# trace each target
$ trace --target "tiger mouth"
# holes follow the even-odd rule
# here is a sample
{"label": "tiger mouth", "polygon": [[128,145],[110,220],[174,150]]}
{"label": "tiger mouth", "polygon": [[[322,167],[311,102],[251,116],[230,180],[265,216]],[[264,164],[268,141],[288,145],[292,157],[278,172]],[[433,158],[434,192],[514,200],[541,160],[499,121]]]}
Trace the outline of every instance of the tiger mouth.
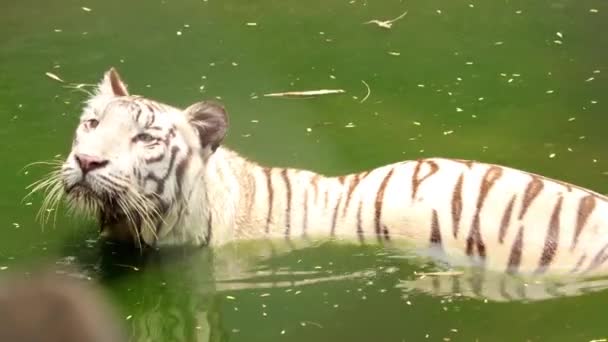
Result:
{"label": "tiger mouth", "polygon": [[130,211],[126,213],[123,208],[118,202],[118,195],[111,192],[101,192],[95,191],[87,182],[79,182],[69,187],[66,187],[66,193],[71,196],[74,201],[87,204],[92,204],[98,213],[99,221],[101,227],[108,226],[114,226],[128,223],[128,219],[131,218],[138,220],[139,215],[136,212]]}

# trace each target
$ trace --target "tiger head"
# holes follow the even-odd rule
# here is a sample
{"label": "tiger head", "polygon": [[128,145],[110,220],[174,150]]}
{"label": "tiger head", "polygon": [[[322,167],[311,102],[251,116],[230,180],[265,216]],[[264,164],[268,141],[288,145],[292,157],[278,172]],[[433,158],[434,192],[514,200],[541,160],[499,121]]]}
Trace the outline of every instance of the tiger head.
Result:
{"label": "tiger head", "polygon": [[224,138],[228,125],[226,113],[221,105],[209,102],[198,102],[183,110],[138,96],[130,95],[116,70],[113,68],[106,72],[96,90],[87,101],[75,133],[71,151],[61,167],[60,177],[68,200],[75,208],[93,212],[99,219],[102,236],[118,240],[131,240],[153,245],[159,229],[166,222],[167,216],[185,200],[185,183],[192,182]]}

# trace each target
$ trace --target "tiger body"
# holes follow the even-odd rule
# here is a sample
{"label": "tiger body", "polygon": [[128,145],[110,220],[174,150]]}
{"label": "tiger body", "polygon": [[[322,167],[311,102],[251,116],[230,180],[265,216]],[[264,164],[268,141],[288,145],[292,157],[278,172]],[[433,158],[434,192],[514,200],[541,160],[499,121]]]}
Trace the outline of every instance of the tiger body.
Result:
{"label": "tiger body", "polygon": [[[608,258],[608,203],[604,196],[565,183],[506,167],[469,161],[435,158],[400,162],[360,173],[328,178],[306,170],[263,167],[244,159],[232,151],[220,147],[211,158],[209,166],[223,164],[207,173],[233,179],[228,182],[208,182],[220,187],[230,183],[239,190],[219,189],[214,191],[238,193],[231,205],[209,203],[211,218],[211,244],[218,244],[235,239],[267,236],[355,238],[362,242],[378,242],[405,241],[419,248],[432,247],[450,260],[475,261],[490,269],[518,273],[544,273],[550,268],[552,273],[604,272],[603,262]],[[216,216],[226,223],[224,227],[215,226]],[[233,211],[224,211],[226,207],[237,208]]]}
{"label": "tiger body", "polygon": [[608,247],[608,202],[606,197],[585,189],[525,172],[501,166],[469,161],[435,158],[395,163],[364,172],[329,178],[307,170],[263,167],[220,145],[227,127],[227,116],[221,106],[204,102],[193,105],[183,110],[130,94],[113,68],[105,76],[97,92],[87,103],[70,154],[55,177],[44,184],[56,193],[57,187],[63,187],[71,204],[93,210],[98,216],[102,235],[138,240],[152,246],[179,245],[221,245],[237,239],[333,237],[391,244],[396,241],[404,241],[418,248],[433,250],[450,262],[471,261],[490,270],[513,273],[556,274],[597,274],[607,271]]}

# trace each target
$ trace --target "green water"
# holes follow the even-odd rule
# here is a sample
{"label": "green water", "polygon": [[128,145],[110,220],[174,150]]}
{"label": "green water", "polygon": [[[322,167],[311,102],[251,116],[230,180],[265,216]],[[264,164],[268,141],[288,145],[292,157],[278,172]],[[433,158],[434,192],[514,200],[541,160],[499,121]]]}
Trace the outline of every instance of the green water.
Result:
{"label": "green water", "polygon": [[[346,173],[404,159],[435,156],[475,159],[517,167],[608,193],[608,144],[604,138],[608,115],[608,3],[602,0],[552,1],[398,1],[330,0],[313,2],[209,0],[161,1],[76,1],[4,0],[0,6],[0,129],[2,152],[0,212],[0,272],[26,272],[41,262],[62,267],[76,266],[106,289],[135,341],[446,341],[584,341],[608,337],[605,319],[608,290],[542,300],[499,302],[448,293],[428,292],[411,285],[417,271],[431,270],[432,266],[379,248],[328,244],[272,255],[263,241],[213,250],[165,252],[146,257],[96,242],[95,224],[59,215],[55,227],[42,228],[34,217],[41,197],[23,201],[27,186],[47,171],[44,167],[21,168],[28,163],[67,153],[84,96],[45,76],[49,71],[72,83],[95,83],[109,66],[117,67],[133,92],[183,107],[201,99],[220,98],[230,112],[231,124],[227,145],[252,159],[270,165],[307,168],[329,174]],[[267,98],[264,93],[325,88],[346,90],[345,94],[303,99]],[[393,19],[407,10],[407,15],[387,29],[363,22]]]}

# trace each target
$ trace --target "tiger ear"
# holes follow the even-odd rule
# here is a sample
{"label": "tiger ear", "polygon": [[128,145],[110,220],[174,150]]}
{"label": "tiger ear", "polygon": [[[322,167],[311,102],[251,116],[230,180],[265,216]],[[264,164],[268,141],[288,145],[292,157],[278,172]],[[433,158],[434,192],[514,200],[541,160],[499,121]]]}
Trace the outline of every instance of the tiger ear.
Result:
{"label": "tiger ear", "polygon": [[228,117],[224,108],[221,104],[209,101],[202,101],[194,104],[188,107],[185,111],[188,120],[195,129],[197,131],[202,148],[210,147],[212,152],[216,150],[224,138],[226,134],[228,126]]}
{"label": "tiger ear", "polygon": [[99,93],[103,95],[120,96],[128,96],[127,86],[122,80],[116,69],[113,67],[106,71],[103,78],[98,87]]}

